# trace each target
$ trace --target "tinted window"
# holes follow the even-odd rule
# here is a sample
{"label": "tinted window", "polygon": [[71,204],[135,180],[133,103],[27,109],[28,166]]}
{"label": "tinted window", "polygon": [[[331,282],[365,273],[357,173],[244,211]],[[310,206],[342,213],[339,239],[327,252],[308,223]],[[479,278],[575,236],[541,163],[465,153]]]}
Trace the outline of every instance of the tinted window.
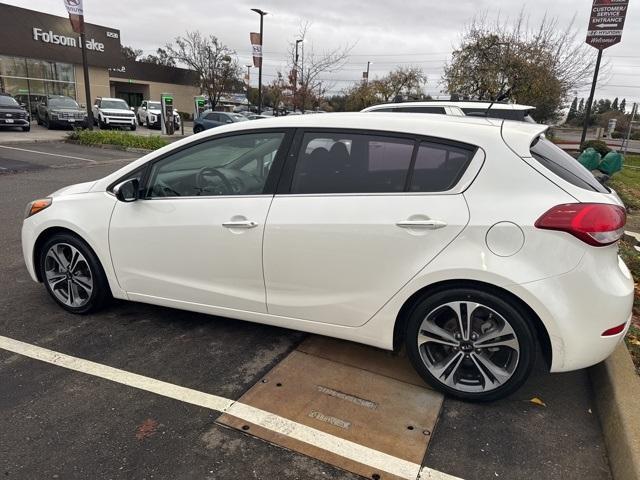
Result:
{"label": "tinted window", "polygon": [[490,118],[505,119],[507,120],[524,121],[524,117],[526,112],[525,110],[501,109],[492,108],[487,112],[488,104],[487,107],[473,107],[461,108],[466,115],[473,116],[486,116]]}
{"label": "tinted window", "polygon": [[419,113],[440,114],[446,114],[445,108],[441,107],[429,106],[431,107],[423,106],[416,106],[414,107],[403,107],[395,110],[398,111],[412,113]]}
{"label": "tinted window", "polygon": [[52,108],[60,108],[79,109],[79,107],[75,100],[68,98],[52,98],[49,103]]}
{"label": "tinted window", "polygon": [[419,146],[409,187],[409,191],[416,192],[433,192],[450,190],[459,180],[469,164],[476,150],[465,149],[453,146],[428,142],[422,142]]}
{"label": "tinted window", "polygon": [[531,153],[534,158],[552,172],[573,185],[585,189],[605,193],[610,193],[603,185],[598,182],[592,174],[575,159],[553,143],[539,136],[533,143],[531,147]]}
{"label": "tinted window", "polygon": [[192,146],[173,154],[155,163],[152,167],[147,197],[207,196],[226,195],[255,195],[263,192],[267,177],[283,138],[284,133],[255,133],[215,139]]}
{"label": "tinted window", "polygon": [[220,121],[219,116],[217,113],[210,113],[203,117],[207,120],[214,121]]}
{"label": "tinted window", "polygon": [[404,190],[415,142],[410,140],[381,136],[354,134],[345,134],[309,133],[304,135],[293,178],[291,193],[354,193],[399,192]]}

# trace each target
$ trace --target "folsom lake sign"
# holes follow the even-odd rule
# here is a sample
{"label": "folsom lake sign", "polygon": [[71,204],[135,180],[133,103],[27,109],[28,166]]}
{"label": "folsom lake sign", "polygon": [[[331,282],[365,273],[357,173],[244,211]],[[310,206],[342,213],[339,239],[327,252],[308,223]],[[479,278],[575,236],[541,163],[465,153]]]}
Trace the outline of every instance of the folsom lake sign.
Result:
{"label": "folsom lake sign", "polygon": [[[33,31],[33,40],[51,44],[69,47],[74,47],[81,48],[81,38],[79,37],[62,35],[54,33],[50,29],[48,32],[34,26]],[[98,42],[93,38],[86,40],[86,49],[101,52],[105,52],[105,44]]]}

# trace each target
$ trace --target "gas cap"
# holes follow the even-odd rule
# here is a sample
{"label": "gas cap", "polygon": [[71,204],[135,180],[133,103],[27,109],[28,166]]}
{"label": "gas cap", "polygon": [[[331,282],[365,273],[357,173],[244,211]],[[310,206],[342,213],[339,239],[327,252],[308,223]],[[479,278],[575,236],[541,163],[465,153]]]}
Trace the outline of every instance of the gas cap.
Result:
{"label": "gas cap", "polygon": [[491,252],[498,256],[507,257],[514,255],[521,250],[524,244],[524,234],[521,228],[517,225],[511,222],[503,221],[495,224],[490,228],[486,235],[486,242],[487,246]]}

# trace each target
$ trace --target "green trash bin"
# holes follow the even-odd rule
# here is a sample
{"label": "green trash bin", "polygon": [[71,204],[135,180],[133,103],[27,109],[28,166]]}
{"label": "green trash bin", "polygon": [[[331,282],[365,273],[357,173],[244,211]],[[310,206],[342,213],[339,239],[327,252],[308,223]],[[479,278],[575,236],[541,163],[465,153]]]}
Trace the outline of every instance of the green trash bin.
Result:
{"label": "green trash bin", "polygon": [[623,155],[617,152],[612,151],[607,154],[602,160],[597,168],[602,172],[610,176],[617,172],[621,170],[623,163],[624,159]]}
{"label": "green trash bin", "polygon": [[601,155],[593,148],[589,147],[582,152],[578,158],[578,162],[580,163],[590,171],[598,169],[601,161]]}

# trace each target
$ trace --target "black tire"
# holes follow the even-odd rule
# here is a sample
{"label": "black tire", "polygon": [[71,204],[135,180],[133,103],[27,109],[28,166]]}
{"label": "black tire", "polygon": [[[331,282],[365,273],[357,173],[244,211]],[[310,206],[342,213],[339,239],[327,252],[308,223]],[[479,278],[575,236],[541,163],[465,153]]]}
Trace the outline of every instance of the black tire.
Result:
{"label": "black tire", "polygon": [[136,124],[132,124],[134,125],[131,125],[130,129],[131,131],[135,131],[137,127]]}
{"label": "black tire", "polygon": [[99,118],[98,123],[98,125],[101,130],[103,129],[107,129],[107,124],[101,120]]}
{"label": "black tire", "polygon": [[23,126],[22,129],[23,132],[29,132],[31,128],[31,126],[29,125],[27,126]]}
{"label": "black tire", "polygon": [[38,115],[37,113],[36,118],[37,125],[42,125],[42,121],[39,114]]}
{"label": "black tire", "polygon": [[196,125],[193,129],[193,133],[196,134],[200,133],[205,130],[204,129],[202,126],[198,125]]}
{"label": "black tire", "polygon": [[[61,307],[70,312],[76,314],[87,314],[98,310],[106,305],[112,299],[110,288],[106,276],[98,258],[90,247],[79,237],[70,233],[57,233],[48,238],[44,243],[38,255],[38,266],[42,280],[49,294]],[[79,251],[86,260],[83,264],[83,268],[87,267],[93,283],[93,288],[86,302],[80,306],[73,306],[65,303],[58,298],[47,280],[46,270],[47,266],[47,260],[46,256],[50,249],[57,244],[63,244],[72,246]]]}
{"label": "black tire", "polygon": [[[408,355],[414,367],[424,380],[437,389],[451,396],[468,401],[493,401],[504,397],[514,392],[525,382],[534,365],[536,340],[534,330],[523,312],[509,299],[496,294],[474,288],[451,288],[428,295],[416,304],[409,317],[405,335],[405,344]],[[444,305],[451,302],[464,302],[477,303],[489,308],[479,309],[477,314],[472,315],[473,322],[488,322],[477,317],[492,311],[499,315],[490,317],[509,324],[517,340],[519,349],[510,377],[497,387],[492,383],[486,391],[465,391],[466,373],[472,378],[476,369],[477,381],[486,386],[486,380],[474,363],[479,355],[501,355],[512,362],[516,351],[505,347],[504,350],[478,349],[464,350],[470,348],[469,342],[460,341],[458,347],[443,346],[436,342],[418,347],[419,331],[425,318],[436,319],[436,315],[447,316]],[[462,381],[457,383],[455,387],[445,384],[440,378],[436,378],[429,369],[426,362],[433,356],[433,351],[449,352],[450,357],[443,357],[441,364],[445,364],[448,358],[452,358],[456,355],[461,355],[459,377]],[[482,333],[475,345],[481,344]],[[434,365],[441,365],[434,361]],[[472,332],[476,329],[472,326]]]}

